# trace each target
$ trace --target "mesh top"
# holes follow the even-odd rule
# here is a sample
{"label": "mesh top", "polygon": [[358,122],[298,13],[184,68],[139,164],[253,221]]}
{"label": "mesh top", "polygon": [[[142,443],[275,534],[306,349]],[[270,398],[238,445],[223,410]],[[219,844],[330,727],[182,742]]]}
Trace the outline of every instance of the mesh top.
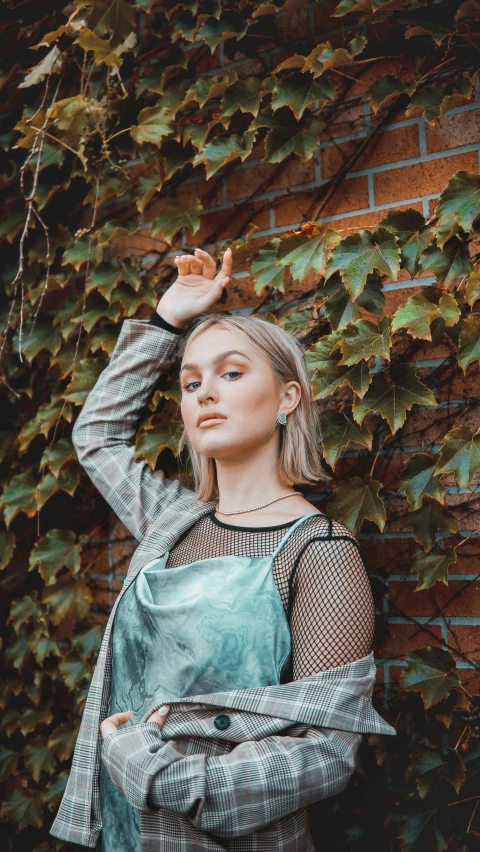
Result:
{"label": "mesh top", "polygon": [[[375,621],[375,612],[370,582],[362,559],[358,542],[344,526],[321,513],[304,521],[290,536],[274,560],[273,574],[290,626],[292,641],[292,666],[285,674],[283,682],[300,679],[327,669],[354,661],[371,653]],[[230,555],[265,557],[273,553],[293,521],[275,526],[255,528],[232,525],[219,520],[212,511],[201,518],[176,541],[167,559],[166,568],[182,566],[198,560]]]}

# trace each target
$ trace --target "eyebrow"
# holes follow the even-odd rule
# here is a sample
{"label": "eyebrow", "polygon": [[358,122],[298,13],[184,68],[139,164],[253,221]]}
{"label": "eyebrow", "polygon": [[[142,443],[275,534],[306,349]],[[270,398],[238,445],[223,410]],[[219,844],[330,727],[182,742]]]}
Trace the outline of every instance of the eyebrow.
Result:
{"label": "eyebrow", "polygon": [[[251,360],[248,356],[241,352],[237,350],[230,350],[219,354],[213,361],[214,365],[216,365],[227,358],[232,355],[239,355],[247,360]],[[198,369],[198,365],[191,363],[185,363],[181,368],[180,372],[187,370],[193,370]]]}

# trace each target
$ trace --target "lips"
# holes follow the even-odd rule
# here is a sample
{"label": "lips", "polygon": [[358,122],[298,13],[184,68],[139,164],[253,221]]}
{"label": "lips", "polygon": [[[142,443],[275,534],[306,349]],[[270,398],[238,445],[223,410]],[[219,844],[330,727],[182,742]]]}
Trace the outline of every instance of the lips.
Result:
{"label": "lips", "polygon": [[216,424],[222,422],[226,419],[223,415],[213,412],[208,415],[204,415],[199,419],[197,424],[199,428],[205,427],[207,426]]}

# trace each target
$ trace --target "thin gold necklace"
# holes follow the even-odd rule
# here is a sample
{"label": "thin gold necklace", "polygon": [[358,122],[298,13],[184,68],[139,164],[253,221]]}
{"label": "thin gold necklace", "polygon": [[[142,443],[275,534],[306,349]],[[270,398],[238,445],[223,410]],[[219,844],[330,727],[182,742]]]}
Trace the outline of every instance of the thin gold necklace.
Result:
{"label": "thin gold necklace", "polygon": [[239,510],[232,512],[225,512],[219,509],[219,503],[216,505],[215,510],[217,512],[224,515],[232,515],[250,512],[264,507],[285,498],[298,495],[298,492],[293,492],[276,498],[268,502],[252,508]]}

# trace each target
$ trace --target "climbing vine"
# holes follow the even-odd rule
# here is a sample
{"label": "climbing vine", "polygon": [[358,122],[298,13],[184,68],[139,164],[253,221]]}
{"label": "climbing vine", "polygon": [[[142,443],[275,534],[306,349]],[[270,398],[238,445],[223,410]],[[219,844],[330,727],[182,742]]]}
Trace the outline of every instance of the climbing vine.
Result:
{"label": "climbing vine", "polygon": [[[92,595],[94,566],[108,530],[109,511],[79,466],[70,436],[73,421],[113,350],[123,318],[146,318],[175,274],[170,252],[194,234],[219,260],[229,245],[234,253],[234,291],[251,286],[251,308],[296,334],[306,347],[314,396],[321,410],[321,443],[333,479],[322,508],[357,534],[362,530],[383,532],[388,523],[413,533],[414,556],[397,561],[416,576],[418,594],[448,582],[448,574],[474,543],[478,530],[462,536],[460,520],[475,516],[474,480],[480,467],[479,392],[464,395],[453,416],[443,414],[453,382],[473,376],[480,360],[480,177],[462,170],[451,177],[428,219],[416,209],[390,210],[373,229],[335,230],[322,222],[322,213],[365,150],[374,147],[382,127],[400,113],[435,124],[444,113],[471,100],[478,66],[479,0],[343,0],[339,3],[249,0],[99,0],[51,3],[4,0],[1,28],[1,176],[3,192],[1,297],[0,554],[3,661],[0,766],[2,835],[7,849],[61,849],[47,833],[65,786],[72,749],[107,615]],[[438,647],[426,630],[425,646],[405,658],[399,693],[378,708],[397,726],[397,738],[367,738],[355,778],[340,799],[325,802],[325,816],[335,834],[330,848],[474,850],[479,843],[479,701],[461,678],[456,660],[473,663],[453,642]],[[288,164],[313,159],[322,134],[357,98],[367,98],[375,119],[367,136],[356,141],[333,177],[316,187],[302,224],[272,238],[259,237],[247,199],[224,211],[221,226],[235,236],[220,239],[220,226],[201,233],[202,219],[225,177],[254,156],[273,166],[262,188],[267,191]],[[178,457],[178,390],[174,374],[160,383],[139,426],[136,457],[175,474]],[[386,310],[384,284],[401,276],[419,280],[418,288],[393,311]],[[415,434],[422,447],[393,475],[395,454],[406,434]],[[419,411],[431,411],[446,428],[434,441],[415,419]],[[314,15],[321,12],[318,29],[289,27],[292,13]],[[418,369],[415,361],[440,347],[447,353],[438,367]],[[453,506],[447,495],[452,482],[464,490],[464,502]],[[389,627],[379,616],[378,654]],[[375,588],[380,612],[386,588],[378,579]],[[357,94],[368,71],[384,69]]]}

